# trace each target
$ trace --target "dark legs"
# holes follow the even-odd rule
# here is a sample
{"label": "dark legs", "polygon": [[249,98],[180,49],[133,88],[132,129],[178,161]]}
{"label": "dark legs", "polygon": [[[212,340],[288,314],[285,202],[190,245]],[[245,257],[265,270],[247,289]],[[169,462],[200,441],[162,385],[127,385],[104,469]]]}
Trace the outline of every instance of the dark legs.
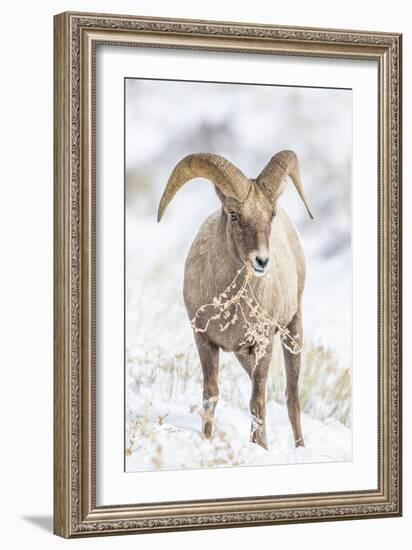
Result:
{"label": "dark legs", "polygon": [[[255,356],[253,348],[235,354],[239,361],[250,377],[252,385],[252,393],[250,402],[251,422],[250,440],[268,449],[266,433],[266,386],[273,345],[269,345],[264,356],[255,367]],[[219,348],[215,345],[203,333],[195,333],[195,339],[198,350],[203,373],[203,432],[206,437],[211,437],[215,409],[218,399]],[[294,354],[283,346],[287,385],[286,394],[288,413],[293,432],[296,447],[304,445],[304,441],[301,426],[298,386],[301,362],[301,354]],[[300,309],[287,327],[290,333],[300,346],[302,345],[302,325]]]}
{"label": "dark legs", "polygon": [[195,339],[198,350],[203,373],[204,386],[203,387],[203,433],[208,439],[212,433],[212,429],[214,413],[219,394],[218,385],[219,357],[219,348],[209,341],[207,337],[200,333],[195,333]]}
{"label": "dark legs", "polygon": [[[301,428],[300,411],[300,407],[298,391],[298,385],[301,362],[301,354],[294,354],[284,347],[283,347],[287,384],[286,394],[288,413],[293,432],[296,447],[304,446],[304,441]],[[294,339],[302,346],[302,323],[300,309],[291,322],[287,327]]]}
{"label": "dark legs", "polygon": [[254,367],[255,357],[253,350],[252,348],[251,353],[244,352],[236,353],[237,358],[251,378],[252,386],[252,393],[250,402],[251,422],[251,427],[250,440],[262,446],[263,448],[268,449],[266,433],[266,385],[270,361],[272,353],[272,345],[266,351],[266,356],[260,360]]}

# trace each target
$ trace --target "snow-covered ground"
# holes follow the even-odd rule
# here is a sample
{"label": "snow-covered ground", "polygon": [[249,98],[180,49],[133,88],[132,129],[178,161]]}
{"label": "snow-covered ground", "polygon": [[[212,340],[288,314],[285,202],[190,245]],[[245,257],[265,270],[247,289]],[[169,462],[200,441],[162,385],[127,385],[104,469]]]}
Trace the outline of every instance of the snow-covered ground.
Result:
{"label": "snow-covered ground", "polygon": [[[265,87],[211,85],[187,83],[129,81],[127,86],[126,289],[126,471],[351,460],[351,230],[350,201],[351,95],[349,91],[331,90],[306,90]],[[179,159],[195,151],[212,151],[228,157],[250,176],[255,176],[274,153],[283,148],[295,149],[300,159],[302,180],[316,220],[309,220],[291,184],[280,201],[300,232],[306,257],[307,277],[303,306],[305,344],[300,387],[305,448],[295,449],[284,400],[284,375],[280,346],[275,349],[267,389],[268,404],[267,419],[269,452],[249,442],[250,419],[249,415],[250,381],[232,354],[221,354],[220,395],[215,417],[215,432],[209,441],[201,435],[202,382],[200,365],[182,299],[183,266],[188,249],[203,219],[220,205],[211,184],[194,180],[181,189],[169,208],[161,224],[156,223],[157,205],[169,173]]]}
{"label": "snow-covered ground", "polygon": [[322,398],[318,395],[315,400],[317,407],[311,409],[312,415],[302,413],[302,427],[305,439],[305,447],[296,450],[284,400],[284,383],[281,392],[277,391],[276,361],[272,366],[275,376],[268,381],[267,432],[269,451],[249,442],[250,419],[248,404],[250,397],[250,382],[245,372],[229,354],[223,354],[220,377],[220,396],[215,414],[214,433],[210,440],[204,438],[201,432],[202,420],[202,388],[200,371],[195,348],[191,347],[184,353],[146,341],[146,346],[139,346],[128,351],[127,419],[126,446],[127,471],[253,465],[302,463],[336,461],[346,461],[351,459],[351,430],[329,413],[331,409],[327,399],[321,404]]}
{"label": "snow-covered ground", "polygon": [[347,461],[351,459],[351,431],[333,418],[321,421],[315,419],[306,414],[302,414],[302,428],[305,435],[305,447],[295,448],[288,418],[285,406],[272,401],[268,403],[267,414],[268,438],[269,451],[249,441],[250,417],[247,411],[236,408],[227,403],[218,403],[213,437],[207,440],[202,436],[200,409],[198,404],[189,405],[187,398],[183,403],[175,402],[165,402],[152,396],[142,403],[141,398],[129,393],[128,404],[131,409],[129,416],[129,435],[142,433],[139,427],[133,432],[133,427],[143,419],[140,412],[147,408],[147,416],[142,416],[147,424],[144,429],[150,434],[127,443],[127,470],[131,471],[249,465],[264,465],[340,461]]}

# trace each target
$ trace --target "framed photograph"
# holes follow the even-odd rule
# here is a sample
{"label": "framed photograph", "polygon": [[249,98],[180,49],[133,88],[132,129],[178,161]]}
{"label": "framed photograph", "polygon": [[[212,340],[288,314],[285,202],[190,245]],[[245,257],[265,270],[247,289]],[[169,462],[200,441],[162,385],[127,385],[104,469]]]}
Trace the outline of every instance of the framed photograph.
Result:
{"label": "framed photograph", "polygon": [[55,15],[55,173],[54,532],[69,537],[399,516],[401,507],[401,34],[79,13]]}

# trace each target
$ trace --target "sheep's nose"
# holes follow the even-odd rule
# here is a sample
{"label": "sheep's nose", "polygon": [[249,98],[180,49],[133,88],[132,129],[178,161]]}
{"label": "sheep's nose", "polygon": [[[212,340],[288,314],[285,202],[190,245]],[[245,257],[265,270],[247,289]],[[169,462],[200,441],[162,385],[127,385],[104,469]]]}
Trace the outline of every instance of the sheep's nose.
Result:
{"label": "sheep's nose", "polygon": [[255,258],[257,265],[258,265],[262,268],[264,268],[267,266],[269,259],[267,256],[263,257],[259,256],[256,256]]}

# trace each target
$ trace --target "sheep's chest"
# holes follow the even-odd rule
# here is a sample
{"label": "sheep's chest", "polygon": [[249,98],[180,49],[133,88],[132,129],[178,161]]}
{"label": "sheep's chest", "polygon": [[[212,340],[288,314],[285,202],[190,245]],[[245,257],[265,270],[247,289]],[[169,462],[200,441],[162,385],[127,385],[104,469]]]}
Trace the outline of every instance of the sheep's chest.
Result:
{"label": "sheep's chest", "polygon": [[225,351],[233,351],[237,352],[252,348],[256,345],[266,346],[271,342],[285,315],[285,302],[280,299],[275,304],[271,298],[272,294],[266,291],[262,284],[262,288],[256,287],[249,287],[246,292],[238,294],[225,293],[217,298],[212,299],[209,303],[199,309],[192,319],[192,327],[196,333],[205,333],[210,340]]}

